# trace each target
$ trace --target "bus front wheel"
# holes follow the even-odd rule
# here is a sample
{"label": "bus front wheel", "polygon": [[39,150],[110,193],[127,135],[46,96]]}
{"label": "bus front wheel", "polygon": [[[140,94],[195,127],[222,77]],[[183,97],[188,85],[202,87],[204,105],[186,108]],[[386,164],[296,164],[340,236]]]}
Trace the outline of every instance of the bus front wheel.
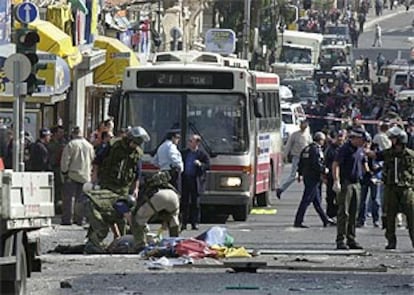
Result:
{"label": "bus front wheel", "polygon": [[246,221],[248,217],[250,209],[250,207],[248,203],[247,205],[245,205],[237,206],[234,210],[232,214],[234,220],[237,221]]}

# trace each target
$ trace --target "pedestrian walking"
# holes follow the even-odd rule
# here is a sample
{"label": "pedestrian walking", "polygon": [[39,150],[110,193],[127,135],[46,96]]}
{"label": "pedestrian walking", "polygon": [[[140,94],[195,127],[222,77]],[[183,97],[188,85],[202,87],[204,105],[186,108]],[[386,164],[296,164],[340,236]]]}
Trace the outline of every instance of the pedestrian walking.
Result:
{"label": "pedestrian walking", "polygon": [[181,138],[180,131],[179,129],[175,129],[168,131],[166,138],[162,144],[158,148],[153,160],[154,165],[160,168],[161,171],[169,171],[171,178],[171,183],[174,187],[178,189],[179,177],[182,172],[183,172],[184,166],[181,153],[178,149],[178,145]]}
{"label": "pedestrian walking", "polygon": [[378,45],[378,47],[382,47],[382,30],[379,24],[378,23],[375,25],[374,36],[374,40],[372,46],[373,47],[374,47]]}
{"label": "pedestrian walking", "polygon": [[308,226],[303,224],[304,216],[309,205],[312,203],[315,209],[319,215],[325,228],[329,224],[334,224],[334,222],[327,217],[321,206],[321,177],[327,173],[324,160],[324,156],[322,148],[325,143],[326,138],[324,132],[316,132],[313,138],[314,142],[305,147],[301,152],[298,166],[299,182],[302,177],[305,187],[302,198],[297,211],[294,223],[294,227],[304,228],[308,228]]}
{"label": "pedestrian walking", "polygon": [[408,140],[408,135],[400,126],[393,126],[387,133],[392,143],[392,147],[388,149],[378,152],[366,151],[367,155],[379,161],[384,161],[383,173],[384,189],[384,212],[386,225],[385,230],[385,236],[388,242],[385,249],[396,249],[397,242],[396,233],[396,218],[398,213],[402,212],[406,215],[409,235],[414,248],[414,151],[406,147]]}
{"label": "pedestrian walking", "polygon": [[187,229],[187,224],[190,223],[193,230],[197,230],[200,219],[200,214],[199,195],[204,189],[206,177],[206,172],[210,166],[210,160],[208,155],[199,148],[201,141],[201,136],[194,134],[190,136],[188,143],[188,148],[182,152],[182,156],[184,164],[184,170],[182,174],[182,192],[180,210],[182,220],[181,225],[181,230]]}
{"label": "pedestrian walking", "polygon": [[63,149],[61,161],[61,172],[64,178],[63,191],[62,217],[61,224],[64,225],[72,225],[72,203],[74,198],[75,201],[73,221],[78,225],[82,225],[84,214],[84,198],[82,190],[83,184],[91,181],[92,164],[95,154],[93,146],[83,137],[81,129],[78,127],[74,127],[71,132],[72,138],[68,144]]}
{"label": "pedestrian walking", "polygon": [[276,193],[278,198],[280,199],[282,194],[296,179],[297,172],[299,160],[300,158],[300,154],[304,148],[312,142],[312,138],[308,129],[309,125],[307,120],[302,120],[300,123],[300,130],[295,132],[290,135],[286,144],[284,148],[284,158],[287,159],[291,156],[291,160],[292,164],[291,167],[291,171],[288,177],[284,181],[280,188],[277,189]]}
{"label": "pedestrian walking", "polygon": [[[363,173],[363,166],[365,162],[365,157],[363,147],[365,140],[365,130],[357,126],[350,132],[348,141],[341,146],[338,150],[332,165],[333,177],[333,189],[337,194],[337,203],[338,207],[337,222],[337,230],[336,245],[337,249],[362,249],[362,247],[356,240],[356,220],[359,209],[360,199],[360,183]],[[345,239],[347,240],[345,244]]]}
{"label": "pedestrian walking", "polygon": [[30,149],[29,163],[27,171],[53,171],[50,163],[49,151],[47,147],[50,141],[51,137],[51,131],[47,128],[42,128],[39,132],[39,139],[35,143],[31,144]]}

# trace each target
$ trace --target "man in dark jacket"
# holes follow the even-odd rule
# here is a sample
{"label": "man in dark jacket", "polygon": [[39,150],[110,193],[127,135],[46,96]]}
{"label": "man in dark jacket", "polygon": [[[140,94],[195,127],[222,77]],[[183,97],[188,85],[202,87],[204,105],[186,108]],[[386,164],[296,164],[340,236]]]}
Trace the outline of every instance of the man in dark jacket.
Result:
{"label": "man in dark jacket", "polygon": [[305,188],[299,207],[297,211],[294,223],[294,227],[307,228],[303,223],[304,216],[306,212],[307,207],[312,203],[315,209],[319,215],[324,225],[333,224],[333,221],[328,218],[322,208],[321,203],[321,176],[326,174],[326,170],[324,160],[324,155],[321,147],[324,145],[326,137],[323,132],[316,132],[314,136],[314,142],[304,148],[301,153],[298,168],[299,177],[303,177]]}
{"label": "man in dark jacket", "polygon": [[47,146],[51,138],[51,134],[50,130],[46,128],[42,128],[39,132],[39,139],[31,146],[30,151],[30,157],[28,171],[52,171],[52,168],[50,162],[49,152]]}
{"label": "man in dark jacket", "polygon": [[187,149],[183,151],[182,156],[184,166],[184,170],[182,174],[182,193],[180,209],[182,216],[182,226],[181,230],[185,230],[188,223],[191,223],[192,229],[197,230],[200,217],[199,194],[202,192],[204,184],[206,170],[209,170],[210,162],[208,155],[203,151],[198,148],[201,142],[201,136],[194,134],[190,136]]}

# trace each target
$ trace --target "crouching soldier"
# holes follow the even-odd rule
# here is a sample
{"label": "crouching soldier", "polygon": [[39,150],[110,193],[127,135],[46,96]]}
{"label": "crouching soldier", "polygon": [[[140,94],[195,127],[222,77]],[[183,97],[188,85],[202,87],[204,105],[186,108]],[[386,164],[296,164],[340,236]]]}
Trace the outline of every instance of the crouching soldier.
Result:
{"label": "crouching soldier", "polygon": [[[84,185],[84,192],[87,196],[89,200],[86,205],[87,218],[88,218],[90,226],[87,233],[87,242],[85,246],[84,252],[88,254],[99,253],[105,253],[105,245],[103,241],[111,230],[115,239],[119,238],[127,233],[127,225],[131,222],[129,210],[134,206],[135,201],[132,196],[125,197],[121,197],[117,194],[109,190],[99,189],[95,190],[91,189],[88,185]],[[127,206],[128,210],[123,209]]]}
{"label": "crouching soldier", "polygon": [[[110,147],[108,155],[103,160],[98,172],[100,189],[96,190],[86,189],[84,191],[90,201],[87,207],[87,215],[90,225],[87,235],[87,241],[85,248],[85,253],[100,253],[104,252],[104,246],[103,242],[109,232],[110,227],[113,230],[115,238],[125,233],[126,220],[130,219],[129,207],[133,206],[134,200],[131,200],[130,195],[137,196],[141,171],[141,158],[143,153],[141,146],[144,142],[148,142],[150,138],[147,132],[141,127],[134,127],[129,130],[127,136],[116,142]],[[126,204],[127,210],[123,204]]]}
{"label": "crouching soldier", "polygon": [[170,174],[166,171],[161,171],[153,175],[146,180],[141,188],[137,206],[133,212],[133,216],[131,232],[134,236],[135,244],[138,251],[147,245],[146,236],[146,226],[150,219],[160,220],[163,224],[164,228],[168,227],[170,237],[178,237],[179,233],[179,212],[180,196],[178,191],[169,183],[170,179]]}

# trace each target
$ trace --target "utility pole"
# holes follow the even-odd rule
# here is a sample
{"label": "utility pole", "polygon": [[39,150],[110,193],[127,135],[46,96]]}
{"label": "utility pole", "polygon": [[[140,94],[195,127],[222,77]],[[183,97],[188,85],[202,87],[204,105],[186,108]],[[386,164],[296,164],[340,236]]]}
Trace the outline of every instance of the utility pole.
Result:
{"label": "utility pole", "polygon": [[243,45],[242,58],[247,60],[249,51],[250,31],[250,14],[251,0],[244,0],[244,12],[243,31]]}

